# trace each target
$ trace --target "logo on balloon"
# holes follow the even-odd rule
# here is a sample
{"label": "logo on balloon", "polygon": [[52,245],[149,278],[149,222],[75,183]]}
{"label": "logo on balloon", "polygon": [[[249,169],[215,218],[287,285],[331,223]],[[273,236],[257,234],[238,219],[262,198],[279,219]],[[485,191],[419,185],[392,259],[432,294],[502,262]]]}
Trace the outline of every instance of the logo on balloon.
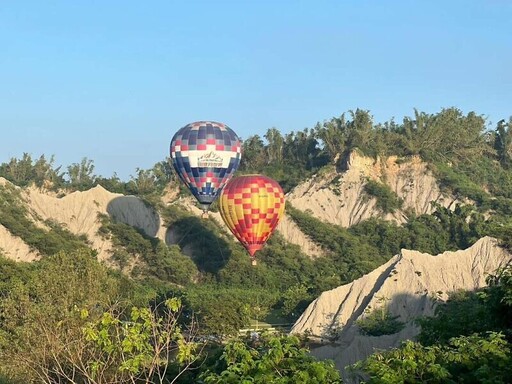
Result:
{"label": "logo on balloon", "polygon": [[212,151],[210,152],[205,154],[198,158],[198,167],[222,167],[223,163],[223,158],[214,152]]}

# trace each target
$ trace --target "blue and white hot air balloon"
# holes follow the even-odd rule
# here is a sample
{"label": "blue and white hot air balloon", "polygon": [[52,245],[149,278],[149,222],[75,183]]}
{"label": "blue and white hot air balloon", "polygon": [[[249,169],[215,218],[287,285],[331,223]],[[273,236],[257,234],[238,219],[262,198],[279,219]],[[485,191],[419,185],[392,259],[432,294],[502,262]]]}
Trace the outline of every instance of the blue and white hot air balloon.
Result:
{"label": "blue and white hot air balloon", "polygon": [[233,130],[223,123],[208,121],[198,121],[187,125],[177,131],[171,140],[170,151],[173,166],[179,176],[199,202],[204,212],[208,211],[210,205],[219,196],[222,189],[234,174],[240,164],[241,156],[241,143],[239,138]]}

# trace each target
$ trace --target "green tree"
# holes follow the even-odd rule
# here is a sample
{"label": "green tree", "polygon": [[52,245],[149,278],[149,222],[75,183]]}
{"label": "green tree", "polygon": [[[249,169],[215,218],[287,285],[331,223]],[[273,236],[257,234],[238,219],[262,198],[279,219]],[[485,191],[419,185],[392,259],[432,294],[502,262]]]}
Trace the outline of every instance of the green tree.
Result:
{"label": "green tree", "polygon": [[244,341],[237,340],[229,342],[225,347],[221,358],[214,367],[204,373],[201,377],[205,384],[251,383],[260,384],[274,383],[279,384],[327,384],[342,383],[339,373],[335,368],[333,363],[329,361],[316,361],[305,348],[301,347],[299,339],[294,336],[271,336],[263,335],[257,339]]}
{"label": "green tree", "polygon": [[448,345],[436,345],[425,347],[418,343],[410,341],[405,342],[400,348],[385,352],[377,352],[364,361],[353,366],[354,371],[361,370],[365,373],[362,377],[366,377],[362,382],[367,384],[428,383],[438,384],[451,383],[496,383],[507,384],[512,374],[512,357],[510,353],[510,344],[505,340],[503,335],[498,333],[491,333],[485,336],[474,335],[468,336],[463,336],[451,339]]}
{"label": "green tree", "polygon": [[205,335],[216,336],[222,339],[227,336],[234,336],[238,335],[240,329],[248,327],[251,319],[255,313],[256,307],[264,313],[271,306],[264,300],[265,296],[260,296],[258,301],[251,290],[231,287],[218,287],[205,285],[201,287],[191,287],[185,291],[185,295],[189,307],[195,315],[200,326],[200,332]]}
{"label": "green tree", "polygon": [[30,154],[24,153],[22,159],[12,158],[11,159],[8,164],[4,164],[2,167],[2,172],[8,180],[12,182],[18,186],[25,186],[29,184],[32,178],[32,158]]}
{"label": "green tree", "polygon": [[[347,147],[351,150],[357,148],[366,153],[371,146],[371,142],[374,140],[373,118],[368,110],[362,110],[358,108],[356,111],[348,111],[353,119],[347,123]],[[370,153],[371,155],[375,155],[375,153]]]}
{"label": "green tree", "polygon": [[171,160],[168,156],[164,161],[160,161],[153,166],[152,171],[155,177],[155,181],[160,190],[163,190],[169,183],[177,181],[177,177],[173,168]]}
{"label": "green tree", "polygon": [[100,312],[110,304],[119,293],[117,281],[110,276],[106,268],[100,265],[89,251],[80,250],[73,253],[60,253],[48,257],[33,265],[34,269],[26,281],[14,280],[11,287],[0,299],[0,312],[3,320],[1,326],[3,335],[0,359],[0,371],[14,378],[25,378],[25,383],[38,382],[44,372],[53,369],[53,363],[49,363],[50,351],[55,352],[67,345],[54,336],[58,334],[63,337],[80,334],[80,330],[76,321],[76,308],[87,309],[91,314]]}
{"label": "green tree", "polygon": [[182,303],[173,297],[163,304],[150,308],[141,305],[136,300],[147,303],[148,296],[141,296],[137,299],[139,288],[131,282],[110,272],[107,268],[98,263],[91,253],[82,250],[71,253],[62,252],[30,265],[27,272],[20,275],[8,272],[13,267],[8,263],[0,264],[5,279],[0,284],[1,293],[0,300],[0,373],[12,380],[27,383],[60,383],[64,382],[89,383],[132,383],[142,378],[147,382],[164,382],[163,378],[168,365],[176,363],[184,369],[194,360],[196,344],[190,342],[193,332],[184,333],[177,325]]}
{"label": "green tree", "polygon": [[497,125],[495,136],[494,148],[495,148],[497,152],[498,158],[502,166],[509,168],[512,162],[512,117],[510,117],[508,123],[505,123],[505,120],[500,120]]}
{"label": "green tree", "polygon": [[283,160],[284,139],[278,129],[277,130],[275,127],[268,129],[264,136],[268,143],[267,148],[267,163],[282,164]]}
{"label": "green tree", "polygon": [[69,179],[69,184],[71,188],[79,190],[84,190],[92,187],[96,179],[96,175],[94,175],[94,164],[93,160],[87,159],[85,156],[80,163],[74,163],[67,167],[67,175]]}
{"label": "green tree", "polygon": [[333,118],[321,125],[317,124],[315,128],[316,135],[321,141],[323,145],[323,149],[327,154],[330,161],[334,163],[338,161],[340,155],[344,153],[346,145],[347,125],[344,113],[338,118]]}
{"label": "green tree", "polygon": [[356,323],[361,333],[365,335],[374,336],[388,335],[396,333],[400,331],[404,328],[405,324],[398,320],[399,316],[391,316],[386,306],[382,306],[369,313],[366,313],[364,317],[356,321]]}
{"label": "green tree", "polygon": [[308,304],[314,299],[311,295],[307,286],[303,284],[295,284],[284,291],[282,295],[282,313],[287,317],[293,320],[295,320],[304,312]]}
{"label": "green tree", "polygon": [[241,160],[240,169],[244,171],[249,171],[251,170],[258,171],[267,163],[266,160],[265,147],[263,141],[259,135],[254,135],[243,141],[242,146],[243,155]]}
{"label": "green tree", "polygon": [[127,185],[118,176],[115,171],[112,176],[108,178],[100,176],[96,178],[95,182],[103,187],[109,191],[115,193],[129,194],[130,192],[127,191]]}
{"label": "green tree", "polygon": [[157,178],[153,170],[144,170],[140,168],[136,168],[136,176],[131,175],[131,179],[128,184],[133,193],[140,196],[148,195],[155,192],[157,188]]}
{"label": "green tree", "polygon": [[370,196],[375,197],[376,201],[376,206],[384,213],[392,213],[401,208],[403,204],[403,200],[399,198],[395,192],[386,184],[378,182],[374,180],[368,180],[363,189],[366,194]]}
{"label": "green tree", "polygon": [[483,117],[471,112],[464,116],[461,111],[455,108],[448,108],[435,115],[419,112],[415,108],[415,115],[414,119],[407,117],[403,121],[406,150],[409,154],[419,154],[424,160],[448,162],[455,162],[475,160],[483,153],[485,146],[482,133],[485,129],[485,121]]}
{"label": "green tree", "polygon": [[[182,302],[177,298],[170,298],[153,309],[132,307],[128,316],[112,307],[99,317],[87,322],[82,328],[82,337],[71,344],[71,348],[66,349],[57,362],[55,372],[51,375],[51,380],[58,382],[54,376],[58,375],[64,379],[68,378],[75,382],[79,378],[89,383],[130,383],[142,381],[146,383],[174,383],[178,378],[197,358],[200,345],[191,341],[193,330],[183,332],[178,323]],[[172,378],[167,375],[168,367],[172,362],[179,367]],[[88,319],[89,315],[87,311],[81,311],[81,318]]]}
{"label": "green tree", "polygon": [[298,168],[311,169],[315,164],[315,160],[320,151],[314,129],[309,129],[307,128],[302,131],[293,132],[285,135],[284,150],[284,157],[289,165],[291,164]]}

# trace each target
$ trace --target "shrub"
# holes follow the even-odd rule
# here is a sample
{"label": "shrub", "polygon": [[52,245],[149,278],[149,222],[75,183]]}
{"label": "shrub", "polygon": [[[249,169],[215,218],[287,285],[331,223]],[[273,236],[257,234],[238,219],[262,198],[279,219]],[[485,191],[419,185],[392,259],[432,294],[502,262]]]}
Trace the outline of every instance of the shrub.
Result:
{"label": "shrub", "polygon": [[382,307],[375,310],[360,320],[356,321],[356,323],[359,328],[361,333],[368,336],[377,336],[394,334],[400,331],[404,328],[405,324],[397,319],[400,316],[391,316],[387,309]]}
{"label": "shrub", "polygon": [[392,213],[396,210],[401,208],[403,204],[403,200],[399,198],[396,194],[388,185],[372,180],[368,180],[364,187],[364,192],[368,195],[374,197],[377,201],[376,206],[384,213]]}

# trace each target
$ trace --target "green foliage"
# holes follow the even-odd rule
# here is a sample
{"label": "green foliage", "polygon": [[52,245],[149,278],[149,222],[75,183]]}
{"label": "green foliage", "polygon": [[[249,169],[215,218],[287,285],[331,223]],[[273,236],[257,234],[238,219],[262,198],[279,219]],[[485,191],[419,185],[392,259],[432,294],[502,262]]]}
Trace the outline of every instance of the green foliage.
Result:
{"label": "green foliage", "polygon": [[[99,231],[103,236],[108,237],[112,240],[114,247],[112,258],[116,261],[122,270],[132,266],[131,272],[133,276],[143,277],[155,277],[163,281],[183,285],[190,284],[192,280],[198,271],[194,263],[189,257],[182,254],[178,246],[172,246],[168,247],[157,238],[150,237],[143,231],[123,223],[114,223],[105,215],[100,215],[101,226]],[[133,262],[139,259],[144,263],[138,263],[133,269]]]}
{"label": "green foliage", "polygon": [[495,217],[507,223],[512,212],[512,170],[508,168],[503,167],[491,157],[482,156],[477,162],[461,162],[451,166],[437,162],[434,167],[434,172],[442,188],[453,194],[460,199],[469,198],[475,202],[480,212],[486,212],[491,211]]}
{"label": "green foliage", "polygon": [[49,221],[45,222],[49,230],[38,227],[31,219],[25,203],[22,199],[19,191],[10,185],[0,186],[0,224],[7,228],[12,234],[19,237],[31,247],[39,251],[42,255],[46,256],[54,254],[60,251],[70,251],[82,248],[88,248],[87,240],[85,236],[76,236],[66,229],[54,222]]}
{"label": "green foliage", "polygon": [[18,186],[26,186],[33,183],[39,187],[48,186],[56,188],[64,184],[63,173],[60,173],[60,167],[54,168],[54,163],[55,161],[53,155],[48,161],[43,154],[34,162],[30,154],[24,153],[22,159],[11,158],[9,162],[0,164],[0,177],[3,177]]}
{"label": "green foliage", "polygon": [[306,285],[302,284],[296,284],[291,286],[283,292],[281,299],[282,301],[281,306],[282,314],[290,319],[295,320],[304,312],[309,304],[314,298],[311,294],[309,289]]}
{"label": "green foliage", "polygon": [[[80,332],[76,317],[76,308],[86,308],[91,314],[102,310],[118,293],[118,283],[109,274],[106,268],[100,265],[90,253],[83,249],[69,254],[61,252],[30,265],[26,272],[20,275],[13,273],[4,278],[4,290],[0,300],[0,312],[2,317],[1,332],[0,372],[11,377],[26,377],[26,383],[32,377],[37,377],[45,365],[46,352],[66,345],[64,338]],[[9,264],[3,264],[2,269],[8,273]]]}
{"label": "green foliage", "polygon": [[94,185],[97,176],[93,173],[95,166],[93,161],[84,157],[80,163],[73,163],[67,167],[67,174],[69,181],[69,185],[72,190],[79,190],[81,191],[89,189]]}
{"label": "green foliage", "polygon": [[432,345],[438,343],[445,344],[452,338],[461,335],[468,335],[483,332],[489,330],[497,330],[499,318],[489,309],[484,300],[485,296],[478,293],[463,291],[459,291],[450,294],[450,298],[445,304],[441,303],[436,307],[436,316],[418,319],[417,322],[421,327],[421,332],[418,339],[423,345]]}
{"label": "green foliage", "polygon": [[376,206],[384,213],[392,213],[401,208],[403,204],[403,200],[399,198],[395,192],[386,184],[380,183],[374,180],[368,180],[364,187],[364,192],[370,196],[376,198]]}
{"label": "green foliage", "polygon": [[378,352],[373,354],[367,359],[354,365],[352,369],[356,372],[360,370],[364,371],[364,376],[369,377],[362,383],[371,384],[422,383],[422,382],[437,383],[447,383],[450,376],[449,372],[441,363],[438,359],[441,353],[441,348],[437,346],[431,347],[424,347],[417,343],[408,341],[403,344],[401,348],[382,353]]}
{"label": "green foliage", "polygon": [[315,242],[324,246],[328,252],[328,259],[334,268],[328,276],[333,273],[340,277],[341,283],[345,283],[357,278],[369,272],[385,262],[393,255],[391,254],[383,254],[379,249],[379,247],[364,241],[358,236],[353,234],[350,230],[336,225],[325,223],[313,217],[294,208],[289,204],[287,204],[287,212],[293,220],[305,234],[311,237]]}
{"label": "green foliage", "polygon": [[200,272],[216,274],[227,262],[231,253],[229,244],[225,239],[225,232],[221,232],[221,230],[214,220],[210,218],[206,219],[202,219],[195,216],[175,205],[164,207],[162,212],[162,216],[166,224],[170,230],[174,231],[178,239],[177,244],[183,248],[186,244],[193,249],[193,260]]}
{"label": "green foliage", "polygon": [[[182,302],[176,298],[171,298],[151,308],[147,307],[148,297],[138,296],[143,307],[137,307],[137,286],[98,263],[91,253],[82,250],[71,253],[60,253],[31,264],[18,264],[0,259],[0,313],[2,320],[0,327],[0,373],[14,382],[34,383],[45,382],[76,382],[101,383],[108,382],[131,383],[137,378],[162,378],[169,363],[176,364],[179,372],[196,358],[196,344],[191,342],[178,325]],[[193,336],[193,332],[187,330],[187,335]]]}
{"label": "green foliage", "polygon": [[407,154],[418,154],[426,161],[449,161],[456,162],[476,159],[481,155],[485,147],[482,133],[485,129],[485,119],[471,112],[464,116],[461,111],[455,108],[447,108],[434,115],[415,110],[414,118],[406,117],[400,130],[406,139],[404,143]]}
{"label": "green foliage", "polygon": [[191,311],[195,314],[200,325],[200,333],[206,335],[214,335],[220,337],[237,335],[240,329],[245,328],[249,325],[251,319],[263,320],[270,310],[277,302],[277,292],[273,292],[255,288],[253,289],[229,287],[223,287],[208,285],[204,285],[189,288],[183,293],[186,299],[186,304]]}
{"label": "green foliage", "polygon": [[[438,254],[448,250],[464,249],[472,245],[475,241],[484,236],[499,233],[491,223],[471,206],[457,205],[453,211],[435,204],[436,211],[431,215],[412,216],[407,223],[401,226],[385,221],[373,218],[347,228],[325,223],[287,204],[287,212],[304,233],[311,237],[317,244],[323,244],[329,253],[328,258],[332,261],[340,260],[338,266],[345,264],[350,271],[366,273],[389,259],[403,248],[414,249],[432,254]],[[360,276],[358,273],[349,277]],[[501,228],[503,238],[505,234]]]}
{"label": "green foliage", "polygon": [[481,204],[487,203],[488,195],[477,182],[472,181],[469,176],[455,169],[444,164],[438,164],[435,169],[437,178],[441,186],[450,190],[455,196],[462,197],[467,197]]}
{"label": "green foliage", "polygon": [[315,128],[316,135],[322,142],[323,146],[322,150],[326,153],[329,159],[333,163],[337,163],[351,151],[357,149],[365,155],[376,157],[380,155],[385,155],[389,150],[391,143],[388,126],[374,126],[373,122],[373,118],[368,110],[359,109],[352,110],[348,112],[350,118],[348,120],[343,113],[339,118],[335,117],[328,121],[325,121],[322,125],[318,123]]}
{"label": "green foliage", "polygon": [[467,335],[489,331],[501,332],[512,340],[512,266],[497,271],[495,275],[490,275],[487,279],[489,286],[474,292],[466,292],[462,291],[452,293],[446,304],[442,304],[436,307],[436,317],[418,319],[418,323],[422,329],[418,339],[423,345],[431,345],[437,343],[445,344],[450,338],[462,335]]}
{"label": "green foliage", "polygon": [[167,186],[177,180],[169,158],[165,160],[157,163],[151,169],[145,170],[140,168],[136,168],[136,175],[131,177],[130,181],[124,185],[127,194],[131,194],[139,196],[143,196],[150,199],[159,196]]}
{"label": "green foliage", "polygon": [[397,319],[400,316],[391,316],[386,307],[380,307],[367,314],[361,319],[357,320],[356,323],[361,333],[365,335],[372,336],[390,335],[399,332],[404,328],[405,324]]}
{"label": "green foliage", "polygon": [[510,117],[507,125],[504,120],[499,121],[497,125],[495,137],[494,148],[497,152],[497,156],[501,165],[505,168],[509,169],[512,164],[512,117]]}
{"label": "green foliage", "polygon": [[366,360],[353,366],[355,370],[362,370],[370,377],[362,382],[368,384],[427,383],[507,383],[512,374],[512,357],[510,353],[510,345],[500,333],[490,333],[485,336],[474,335],[468,336],[463,336],[451,339],[448,345],[436,345],[425,347],[418,343],[410,341],[405,342],[401,348],[386,352],[373,354]]}
{"label": "green foliage", "polygon": [[9,162],[0,164],[0,175],[17,186],[28,186],[33,184],[41,188],[57,191],[67,190],[76,191],[85,191],[97,185],[101,185],[109,191],[127,195],[131,194],[155,200],[169,184],[177,182],[177,177],[168,158],[155,164],[151,169],[146,170],[137,168],[136,175],[131,177],[128,182],[121,181],[115,172],[110,178],[94,174],[94,161],[84,157],[79,163],[73,163],[66,167],[66,172],[61,172],[61,166],[55,167],[55,160],[53,155],[48,161],[43,154],[35,162],[30,154],[24,153],[22,159],[11,158]]}
{"label": "green foliage", "polygon": [[485,141],[485,119],[473,112],[463,115],[461,111],[455,108],[446,108],[435,114],[429,114],[415,110],[414,117],[405,117],[400,125],[393,120],[380,124],[375,125],[369,111],[358,109],[354,111],[349,111],[349,120],[343,114],[321,124],[316,124],[315,131],[322,144],[321,150],[328,155],[329,160],[333,162],[357,148],[367,155],[375,157],[380,156],[396,155],[400,156],[419,155],[426,161],[457,162],[474,161],[488,149],[492,150]]}
{"label": "green foliage", "polygon": [[[171,359],[180,365],[188,366],[197,358],[196,351],[199,345],[187,339],[177,324],[179,313],[181,309],[181,300],[172,297],[155,309],[134,307],[130,309],[130,314],[125,317],[114,309],[104,313],[98,318],[86,323],[82,329],[88,354],[87,356],[69,356],[70,363],[79,371],[83,371],[84,376],[93,378],[101,378],[101,382],[105,381],[122,383],[131,382],[137,378],[149,380],[159,378],[161,383]],[[86,311],[82,311],[82,318],[86,319],[90,316]]]}
{"label": "green foliage", "polygon": [[235,340],[228,343],[225,347],[221,358],[214,367],[203,373],[201,378],[205,384],[236,383],[257,383],[264,384],[268,383],[285,384],[318,384],[341,383],[340,375],[331,361],[317,361],[309,354],[307,350],[301,347],[299,339],[295,337],[279,336],[275,337],[264,335],[260,338],[253,341],[249,340],[245,341]]}
{"label": "green foliage", "polygon": [[305,131],[293,132],[284,136],[275,128],[270,128],[264,136],[268,142],[266,145],[258,135],[252,136],[243,142],[243,154],[239,170],[243,173],[259,173],[264,174],[276,180],[281,186],[286,193],[307,177],[311,175],[313,170],[317,169],[327,163],[327,159],[320,154],[320,151],[314,130],[305,129]]}

